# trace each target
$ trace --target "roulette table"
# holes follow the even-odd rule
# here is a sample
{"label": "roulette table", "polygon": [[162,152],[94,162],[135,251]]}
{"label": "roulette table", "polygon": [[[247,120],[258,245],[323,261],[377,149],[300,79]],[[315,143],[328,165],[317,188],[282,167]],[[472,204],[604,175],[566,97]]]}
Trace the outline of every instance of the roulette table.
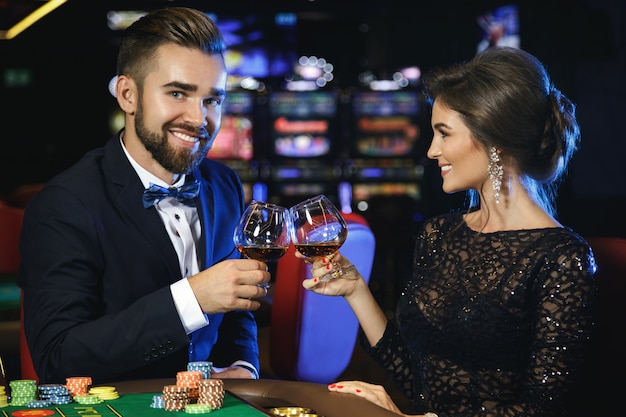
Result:
{"label": "roulette table", "polygon": [[[164,409],[157,409],[150,406],[153,400],[154,393],[134,393],[130,394],[123,394],[117,399],[96,404],[81,404],[74,402],[68,404],[56,405],[40,408],[30,408],[23,406],[11,406],[0,408],[0,417],[45,417],[49,416],[56,417],[96,416],[109,417],[144,416],[172,416],[184,415],[188,416],[191,414],[184,411],[168,411]],[[258,410],[244,401],[226,392],[222,408],[210,412],[211,416],[220,417],[240,416],[245,417],[265,417],[269,413]]]}
{"label": "roulette table", "polygon": [[[257,417],[276,416],[276,410],[290,409],[290,416],[325,417],[365,416],[372,417],[389,417],[397,415],[381,408],[361,398],[352,395],[329,392],[325,385],[298,381],[270,380],[256,380],[224,379],[225,394],[221,408],[215,409],[209,413],[213,417]],[[111,417],[146,416],[188,416],[190,412],[180,411],[171,411],[151,407],[155,395],[162,392],[164,386],[175,383],[175,379],[157,379],[151,380],[114,382],[106,385],[115,386],[120,398],[95,404],[80,404],[75,402],[39,408],[11,405],[0,408],[0,417],[43,417],[47,416],[60,417],[95,416]],[[294,413],[294,409],[308,410],[300,414]]]}

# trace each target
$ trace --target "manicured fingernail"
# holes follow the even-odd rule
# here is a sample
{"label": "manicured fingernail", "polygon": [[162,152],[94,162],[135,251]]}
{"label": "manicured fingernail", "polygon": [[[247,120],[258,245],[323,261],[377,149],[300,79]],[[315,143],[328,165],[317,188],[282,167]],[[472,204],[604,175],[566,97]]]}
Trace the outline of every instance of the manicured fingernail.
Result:
{"label": "manicured fingernail", "polygon": [[322,263],[324,263],[324,264],[328,262],[326,258],[322,258]]}
{"label": "manicured fingernail", "polygon": [[319,279],[316,277],[314,279],[313,277],[313,282],[316,283],[317,283]]}
{"label": "manicured fingernail", "polygon": [[329,270],[333,267],[331,266],[333,265],[329,264],[327,266],[326,264],[326,269]]}
{"label": "manicured fingernail", "polygon": [[343,385],[337,385],[338,390],[339,389],[343,389],[344,388]]}
{"label": "manicured fingernail", "polygon": [[327,387],[331,388],[335,388],[336,386],[336,384],[331,384]]}
{"label": "manicured fingernail", "polygon": [[362,391],[360,389],[356,389],[356,393],[360,393]]}

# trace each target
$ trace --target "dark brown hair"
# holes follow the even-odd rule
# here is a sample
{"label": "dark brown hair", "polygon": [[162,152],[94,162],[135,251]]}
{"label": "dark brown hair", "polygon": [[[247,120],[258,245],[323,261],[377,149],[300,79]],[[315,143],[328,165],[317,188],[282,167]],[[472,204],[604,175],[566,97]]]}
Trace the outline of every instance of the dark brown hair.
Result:
{"label": "dark brown hair", "polygon": [[[575,105],[553,85],[543,64],[534,56],[520,49],[504,47],[494,47],[479,53],[470,61],[444,69],[433,70],[424,80],[426,97],[431,104],[437,99],[444,106],[459,113],[476,140],[487,150],[492,146],[500,150],[504,158],[515,165],[529,191],[544,208],[554,215],[554,201],[558,184],[580,140],[580,131],[575,115]],[[477,197],[471,189],[472,203],[477,203]]]}
{"label": "dark brown hair", "polygon": [[170,43],[189,48],[194,48],[215,55],[223,55],[225,48],[225,43],[221,33],[213,21],[204,13],[194,9],[182,7],[172,7],[154,11],[138,19],[123,32],[117,62],[117,75],[125,74],[136,80],[140,85],[147,71],[151,68],[154,54],[161,45]]}

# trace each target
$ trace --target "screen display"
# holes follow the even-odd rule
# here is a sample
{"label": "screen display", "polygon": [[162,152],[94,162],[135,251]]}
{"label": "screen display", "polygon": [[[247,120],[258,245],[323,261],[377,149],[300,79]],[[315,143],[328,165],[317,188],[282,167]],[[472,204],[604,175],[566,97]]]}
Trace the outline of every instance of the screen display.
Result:
{"label": "screen display", "polygon": [[276,92],[271,94],[269,101],[269,110],[271,117],[271,133],[274,156],[286,158],[316,158],[330,155],[334,150],[334,140],[337,110],[337,98],[334,92],[312,91],[310,92]]}
{"label": "screen display", "polygon": [[421,197],[421,191],[419,185],[414,182],[396,182],[394,183],[357,183],[353,185],[353,199],[356,201],[365,201],[377,196],[408,196],[418,201]]}
{"label": "screen display", "polygon": [[516,48],[520,47],[519,17],[517,5],[513,4],[498,7],[478,16],[476,21],[482,30],[482,37],[477,46],[477,52],[479,52],[493,46],[507,46]]}
{"label": "screen display", "polygon": [[352,98],[352,107],[354,138],[352,149],[353,157],[374,157],[385,158],[408,157],[415,155],[417,141],[420,137],[419,116],[419,99],[417,91],[387,91],[383,92],[357,92]]}
{"label": "screen display", "polygon": [[226,52],[224,56],[229,75],[236,76],[261,78],[272,77],[282,77],[293,72],[293,67],[297,62],[297,49],[296,36],[297,15],[293,13],[234,15],[229,15],[217,13],[207,13],[215,22],[221,31],[227,46]]}
{"label": "screen display", "polygon": [[236,92],[228,92],[227,97],[223,105],[222,114],[222,122],[221,127],[211,149],[206,156],[212,159],[227,160],[243,160],[248,161],[252,159],[254,155],[253,142],[253,129],[254,95],[249,92]]}

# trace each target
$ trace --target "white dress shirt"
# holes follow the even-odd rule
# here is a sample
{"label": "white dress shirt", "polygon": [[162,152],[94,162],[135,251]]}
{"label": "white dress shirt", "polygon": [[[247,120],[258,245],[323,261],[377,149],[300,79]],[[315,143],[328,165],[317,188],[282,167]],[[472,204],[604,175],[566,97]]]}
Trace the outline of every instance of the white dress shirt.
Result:
{"label": "white dress shirt", "polygon": [[[167,198],[157,202],[155,206],[164,224],[178,255],[182,279],[170,285],[170,290],[182,324],[188,336],[194,331],[209,324],[209,319],[203,312],[192,290],[187,278],[199,272],[199,265],[195,243],[201,236],[201,225],[196,208],[185,205],[174,198]],[[139,165],[127,151],[122,140],[120,139],[124,151],[129,161],[139,176],[145,188],[149,188],[150,182],[166,188],[173,186],[177,187],[185,184],[185,175],[181,175],[177,182],[169,185]],[[246,361],[236,361],[230,366],[239,366],[252,372],[257,379],[259,376],[258,371],[253,365]],[[213,371],[219,372],[222,368],[212,367]]]}

